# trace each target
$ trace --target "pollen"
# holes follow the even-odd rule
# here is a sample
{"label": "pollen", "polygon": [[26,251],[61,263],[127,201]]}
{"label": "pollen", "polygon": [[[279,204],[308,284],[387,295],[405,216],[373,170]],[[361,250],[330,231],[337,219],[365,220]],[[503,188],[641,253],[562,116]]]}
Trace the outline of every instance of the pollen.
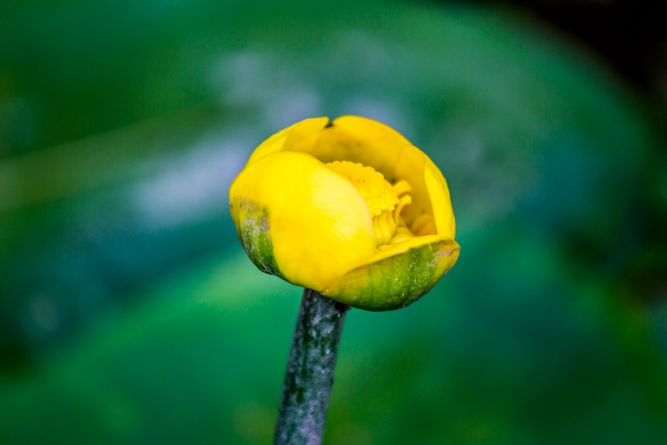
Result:
{"label": "pollen", "polygon": [[410,185],[404,180],[400,180],[391,185],[382,174],[369,166],[348,161],[336,161],[326,164],[328,168],[346,178],[355,188],[359,193],[368,207],[379,246],[385,245],[402,240],[412,235],[406,226],[401,215],[402,210],[412,202]]}

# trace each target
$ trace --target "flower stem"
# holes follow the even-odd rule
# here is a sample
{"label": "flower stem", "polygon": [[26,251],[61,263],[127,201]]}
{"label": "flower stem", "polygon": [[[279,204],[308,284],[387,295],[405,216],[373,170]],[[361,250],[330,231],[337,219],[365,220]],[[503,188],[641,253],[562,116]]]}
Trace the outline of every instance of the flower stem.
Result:
{"label": "flower stem", "polygon": [[337,351],[345,314],[348,306],[336,302],[310,289],[305,289],[294,333],[284,384],[283,395],[274,437],[274,445],[316,445],[321,444],[336,362]]}

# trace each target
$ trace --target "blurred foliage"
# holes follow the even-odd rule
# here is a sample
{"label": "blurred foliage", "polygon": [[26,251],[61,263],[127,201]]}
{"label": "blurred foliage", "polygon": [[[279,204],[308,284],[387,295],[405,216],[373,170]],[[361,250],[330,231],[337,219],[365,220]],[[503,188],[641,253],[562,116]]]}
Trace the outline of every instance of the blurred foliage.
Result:
{"label": "blurred foliage", "polygon": [[329,443],[578,444],[659,444],[667,439],[667,318],[663,226],[667,193],[662,138],[634,93],[589,53],[512,9],[345,0],[325,7],[303,2],[150,1],[32,1],[6,3],[0,12],[0,444],[165,443],[269,443],[300,291],[256,271],[242,253],[227,213],[226,189],[252,148],[266,136],[299,119],[317,115],[362,114],[391,124],[431,155],[449,179],[463,252],[459,263],[428,297],[406,310],[381,314],[351,311],[345,329],[327,432]]}

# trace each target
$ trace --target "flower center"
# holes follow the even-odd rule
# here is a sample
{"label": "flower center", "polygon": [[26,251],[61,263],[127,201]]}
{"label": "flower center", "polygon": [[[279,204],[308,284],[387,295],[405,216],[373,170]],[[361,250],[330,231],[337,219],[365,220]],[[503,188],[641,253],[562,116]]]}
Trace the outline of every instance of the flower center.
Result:
{"label": "flower center", "polygon": [[412,187],[404,180],[400,180],[391,185],[382,174],[371,167],[348,161],[336,161],[325,164],[328,168],[348,179],[362,197],[369,209],[379,246],[404,240],[406,237],[413,236],[400,215],[403,208],[411,203],[412,199],[409,193]]}

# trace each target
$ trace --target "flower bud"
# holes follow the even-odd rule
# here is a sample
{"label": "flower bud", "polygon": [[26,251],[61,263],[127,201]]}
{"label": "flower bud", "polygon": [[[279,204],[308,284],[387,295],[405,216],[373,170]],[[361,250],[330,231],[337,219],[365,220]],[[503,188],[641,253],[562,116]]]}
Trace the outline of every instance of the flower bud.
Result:
{"label": "flower bud", "polygon": [[326,118],[306,119],[273,135],[257,147],[244,168],[232,184],[229,193],[231,212],[240,241],[252,261],[263,272],[276,275],[294,284],[309,288],[342,303],[367,310],[390,310],[406,306],[428,292],[455,263],[459,254],[459,245],[454,241],[455,221],[445,178],[428,156],[395,131],[379,122],[356,116],[343,116],[331,122]]}

